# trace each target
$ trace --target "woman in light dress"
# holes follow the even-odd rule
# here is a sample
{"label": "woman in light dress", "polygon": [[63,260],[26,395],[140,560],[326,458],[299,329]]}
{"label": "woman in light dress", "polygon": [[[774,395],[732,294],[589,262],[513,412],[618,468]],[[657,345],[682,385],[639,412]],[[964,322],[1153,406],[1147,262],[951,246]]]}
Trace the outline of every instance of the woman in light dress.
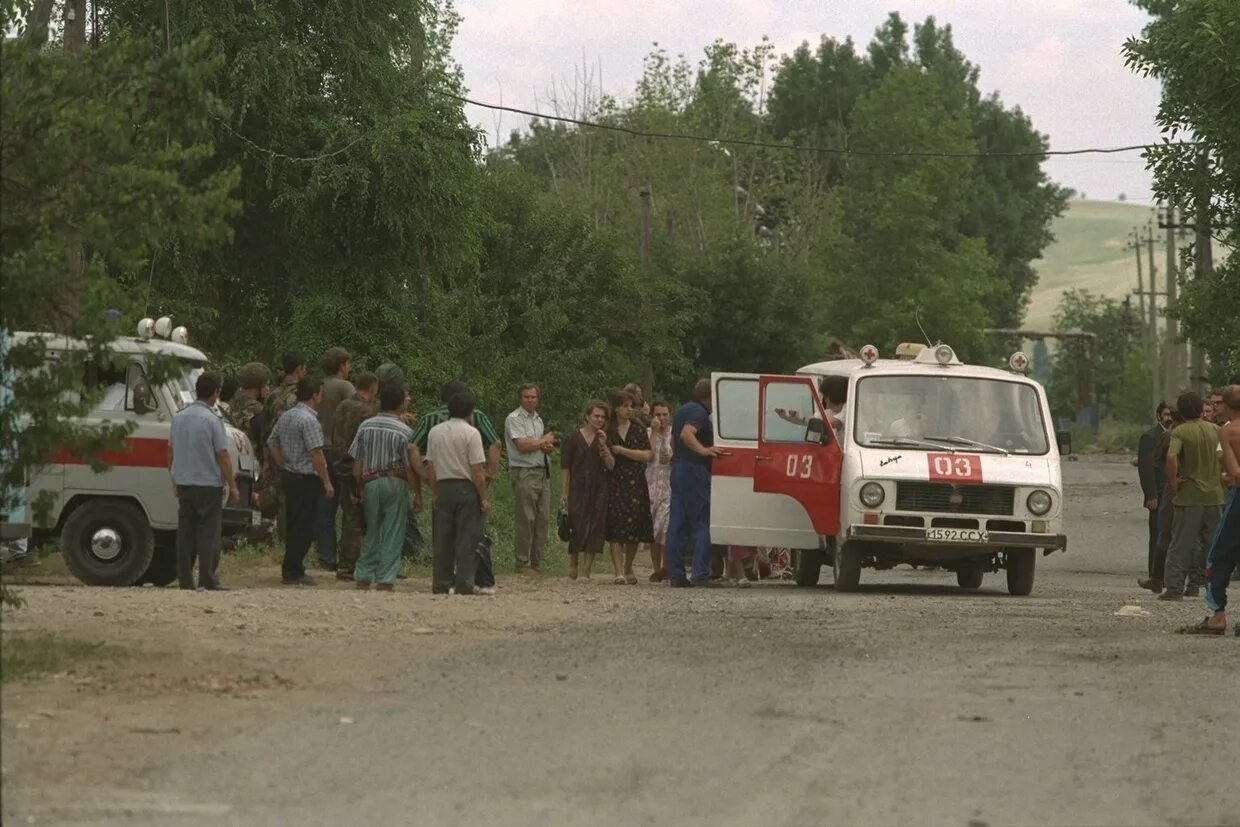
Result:
{"label": "woman in light dress", "polygon": [[664,550],[666,542],[670,510],[670,476],[672,449],[671,424],[671,410],[667,402],[656,401],[650,406],[651,426],[648,432],[651,454],[646,473],[654,531],[654,541],[649,545],[653,571],[650,582],[662,582],[667,575],[664,563]]}

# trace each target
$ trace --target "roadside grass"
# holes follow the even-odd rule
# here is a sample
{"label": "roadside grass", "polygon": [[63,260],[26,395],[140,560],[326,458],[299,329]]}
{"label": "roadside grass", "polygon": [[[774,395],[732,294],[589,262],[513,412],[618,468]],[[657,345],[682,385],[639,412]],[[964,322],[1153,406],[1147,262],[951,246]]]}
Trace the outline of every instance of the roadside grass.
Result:
{"label": "roadside grass", "polygon": [[1148,429],[1148,425],[1110,420],[1104,420],[1100,425],[1098,433],[1093,435],[1084,425],[1076,425],[1072,428],[1074,452],[1082,453],[1095,453],[1118,454],[1136,452],[1141,434]]}
{"label": "roadside grass", "polygon": [[49,633],[4,633],[0,646],[0,682],[6,683],[31,680],[43,675],[59,672],[71,667],[79,667],[86,662],[120,658],[125,650],[102,643],[62,637]]}

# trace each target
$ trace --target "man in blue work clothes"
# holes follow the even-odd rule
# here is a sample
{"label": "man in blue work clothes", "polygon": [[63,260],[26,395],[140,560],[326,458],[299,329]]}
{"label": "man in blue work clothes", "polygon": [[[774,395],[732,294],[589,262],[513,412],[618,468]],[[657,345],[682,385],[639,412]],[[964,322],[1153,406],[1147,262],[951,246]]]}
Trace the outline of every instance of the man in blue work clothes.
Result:
{"label": "man in blue work clothes", "polygon": [[[672,426],[671,498],[666,553],[666,562],[669,584],[674,587],[711,584],[710,497],[712,460],[725,452],[713,445],[713,427],[711,419],[711,388],[709,379],[701,379],[694,386],[692,400],[679,408],[674,416]],[[687,541],[690,537],[693,552],[692,581],[686,578],[684,555]]]}

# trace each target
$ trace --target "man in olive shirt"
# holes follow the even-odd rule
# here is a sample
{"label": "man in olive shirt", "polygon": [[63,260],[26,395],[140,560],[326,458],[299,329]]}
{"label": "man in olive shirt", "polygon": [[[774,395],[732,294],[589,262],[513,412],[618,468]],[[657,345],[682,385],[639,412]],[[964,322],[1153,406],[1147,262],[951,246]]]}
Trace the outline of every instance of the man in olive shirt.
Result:
{"label": "man in olive shirt", "polygon": [[363,532],[362,510],[353,474],[354,458],[347,453],[362,422],[378,413],[377,395],[379,390],[379,382],[376,374],[364,373],[357,377],[355,395],[337,404],[333,419],[330,440],[332,444],[345,447],[339,451],[334,470],[338,481],[337,495],[343,518],[337,558],[337,580],[352,580],[356,563],[360,555]]}
{"label": "man in olive shirt", "polygon": [[[1224,500],[1221,465],[1218,457],[1219,427],[1202,419],[1203,401],[1196,393],[1184,393],[1177,399],[1177,409],[1186,421],[1172,430],[1166,462],[1167,479],[1174,492],[1172,503],[1174,508],[1172,539],[1167,555],[1161,599],[1172,600],[1196,594],[1205,577],[1205,552],[1211,542]],[[1185,577],[1189,586],[1185,590]]]}
{"label": "man in olive shirt", "polygon": [[[342,401],[352,398],[356,389],[349,381],[351,354],[343,348],[333,347],[326,351],[322,360],[324,378],[322,386],[322,398],[317,411],[320,426],[325,437],[324,454],[332,480],[333,488],[339,491],[339,481],[336,475],[336,468],[341,452],[349,447],[335,444],[332,437],[335,410]],[[336,513],[339,499],[335,496],[322,499],[316,518],[316,541],[319,563],[322,568],[329,570],[337,570]]]}

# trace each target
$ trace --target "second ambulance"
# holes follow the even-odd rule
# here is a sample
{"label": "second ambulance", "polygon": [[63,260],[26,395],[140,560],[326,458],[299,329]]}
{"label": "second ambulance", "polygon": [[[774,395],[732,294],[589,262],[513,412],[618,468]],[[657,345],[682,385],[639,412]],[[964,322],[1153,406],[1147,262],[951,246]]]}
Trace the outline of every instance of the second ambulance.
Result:
{"label": "second ambulance", "polygon": [[[712,543],[794,548],[798,585],[817,585],[823,565],[832,566],[836,591],[856,591],[864,568],[889,569],[902,563],[954,571],[960,588],[977,589],[987,573],[1005,571],[1009,593],[1027,596],[1033,588],[1037,555],[1066,549],[1059,450],[1044,389],[1022,374],[1029,361],[1019,352],[1011,358],[1012,371],[963,364],[948,345],[909,350],[913,358],[883,360],[872,345],[861,349],[861,358],[810,364],[793,375],[712,374],[715,444],[728,452],[714,461],[711,502]],[[839,415],[825,411],[817,390],[820,379],[837,374],[848,380],[847,402]],[[832,429],[828,415],[843,420],[842,428]]]}

